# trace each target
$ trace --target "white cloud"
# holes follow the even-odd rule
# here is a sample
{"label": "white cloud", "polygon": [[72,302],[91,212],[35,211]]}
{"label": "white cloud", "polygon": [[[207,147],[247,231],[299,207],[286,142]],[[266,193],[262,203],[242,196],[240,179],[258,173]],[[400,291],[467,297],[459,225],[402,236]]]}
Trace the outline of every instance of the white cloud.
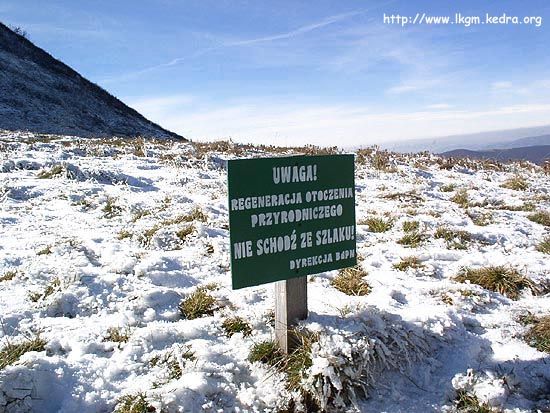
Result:
{"label": "white cloud", "polygon": [[199,140],[210,140],[231,138],[235,141],[286,145],[307,144],[348,146],[361,144],[365,145],[387,141],[395,141],[426,137],[432,137],[471,133],[501,129],[507,129],[547,124],[550,117],[550,104],[530,104],[500,107],[483,110],[453,110],[443,107],[411,112],[375,112],[368,107],[340,106],[302,105],[268,101],[255,101],[217,107],[177,106],[154,112],[142,111],[144,115],[166,127],[189,138]]}
{"label": "white cloud", "polygon": [[438,103],[440,104],[435,104],[429,105],[426,107],[427,109],[438,110],[448,109],[452,108],[452,105],[445,103]]}
{"label": "white cloud", "polygon": [[184,94],[175,94],[177,95],[172,95],[157,97],[148,97],[128,98],[124,100],[130,103],[128,105],[141,112],[145,112],[149,113],[153,111],[158,111],[163,113],[169,110],[173,110],[178,107],[182,106],[186,106],[193,102],[194,98],[190,95]]}
{"label": "white cloud", "polygon": [[509,81],[500,81],[496,82],[493,82],[491,85],[491,89],[494,90],[507,90],[512,88],[513,87],[513,83]]}

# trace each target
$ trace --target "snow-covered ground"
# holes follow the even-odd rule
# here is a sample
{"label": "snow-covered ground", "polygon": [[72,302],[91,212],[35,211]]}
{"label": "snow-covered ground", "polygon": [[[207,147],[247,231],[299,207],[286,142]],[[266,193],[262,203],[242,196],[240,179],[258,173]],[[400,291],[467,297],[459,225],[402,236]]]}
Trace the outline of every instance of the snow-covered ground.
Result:
{"label": "snow-covered ground", "polygon": [[[18,362],[0,370],[0,412],[111,412],[123,396],[142,393],[157,412],[216,412],[281,411],[291,398],[282,374],[260,363],[247,361],[253,344],[274,338],[269,318],[274,306],[273,285],[231,291],[225,159],[232,154],[197,153],[189,143],[151,142],[142,145],[71,138],[34,141],[31,134],[4,133],[0,138],[0,277],[13,274],[0,282],[0,348],[38,336],[46,341],[45,350],[25,353]],[[382,172],[367,162],[356,164],[357,247],[371,292],[364,296],[348,296],[330,285],[338,271],[308,277],[309,317],[303,324],[307,329],[321,333],[320,345],[315,346],[311,376],[327,367],[323,362],[338,354],[354,354],[354,367],[362,365],[368,396],[348,407],[371,412],[409,412],[452,411],[457,388],[464,390],[495,407],[506,411],[550,411],[550,358],[524,342],[527,327],[517,319],[524,314],[543,315],[550,311],[550,294],[543,287],[550,279],[550,258],[535,248],[549,234],[548,228],[527,219],[526,203],[541,211],[550,210],[550,179],[537,167],[506,166],[503,170],[442,169],[431,156],[391,159],[392,169]],[[540,286],[541,295],[525,289],[517,301],[473,284],[460,283],[452,279],[464,267],[476,268],[491,265],[511,266]],[[179,303],[199,286],[208,286],[218,303],[213,315],[190,320],[181,317]],[[425,241],[413,249],[396,242],[404,236],[402,223],[417,220]],[[462,250],[433,235],[440,226],[472,234]],[[241,316],[253,328],[250,336],[238,333],[228,337],[221,324],[231,316]],[[394,221],[388,232],[371,233],[364,219],[375,216]],[[530,183],[525,192],[502,188],[501,183],[519,173]],[[403,257],[416,256],[424,267],[400,271],[394,267]],[[450,199],[463,188],[475,206],[466,210]],[[128,336],[127,342],[113,342],[113,328]],[[489,225],[476,226],[469,215],[485,218]],[[372,356],[375,351],[384,351],[385,361]]]}

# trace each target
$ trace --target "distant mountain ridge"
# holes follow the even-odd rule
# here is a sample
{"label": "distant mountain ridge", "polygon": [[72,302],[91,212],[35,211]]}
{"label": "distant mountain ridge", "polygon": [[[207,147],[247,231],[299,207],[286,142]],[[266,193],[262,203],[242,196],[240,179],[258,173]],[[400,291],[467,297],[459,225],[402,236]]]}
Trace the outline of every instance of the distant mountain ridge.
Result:
{"label": "distant mountain ridge", "polygon": [[132,137],[136,136],[160,138],[183,138],[177,134],[169,131],[150,121],[97,85],[87,80],[74,70],[35,45],[0,22],[0,129],[11,130],[25,130],[33,132],[88,137],[102,137],[111,136]]}
{"label": "distant mountain ridge", "polygon": [[494,149],[483,151],[475,151],[464,149],[458,149],[441,153],[441,155],[448,157],[465,157],[477,159],[491,159],[503,162],[511,160],[526,160],[538,164],[543,164],[545,161],[550,159],[550,145],[541,145],[537,146],[532,146],[513,148]]}
{"label": "distant mountain ridge", "polygon": [[380,143],[381,148],[403,153],[427,151],[434,153],[440,153],[453,150],[464,149],[476,151],[492,149],[504,149],[544,145],[550,145],[550,124],[541,126],[483,132],[471,134],[444,136],[431,138],[417,139],[393,142]]}
{"label": "distant mountain ridge", "polygon": [[550,145],[550,134],[545,135],[537,136],[532,136],[518,139],[508,142],[496,144],[487,145],[486,149],[509,149],[526,147],[533,146],[539,146]]}

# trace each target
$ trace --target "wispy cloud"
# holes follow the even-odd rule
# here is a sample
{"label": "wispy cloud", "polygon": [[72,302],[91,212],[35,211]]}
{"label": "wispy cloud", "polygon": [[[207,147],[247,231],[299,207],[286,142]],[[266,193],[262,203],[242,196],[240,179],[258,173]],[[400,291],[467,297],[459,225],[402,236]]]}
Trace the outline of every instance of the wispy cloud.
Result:
{"label": "wispy cloud", "polygon": [[330,25],[335,23],[366,12],[366,10],[359,11],[356,11],[330,16],[318,22],[312,23],[287,32],[274,35],[245,40],[243,40],[225,43],[224,46],[241,46],[274,41],[296,37]]}
{"label": "wispy cloud", "polygon": [[104,83],[110,83],[115,81],[132,79],[144,74],[152,72],[162,68],[174,66],[226,48],[239,47],[273,42],[286,39],[291,39],[323,28],[367,12],[367,9],[355,11],[329,16],[319,21],[308,24],[289,31],[267,36],[245,39],[223,39],[216,45],[198,50],[186,56],[177,57],[172,60],[114,77],[108,78],[103,80]]}

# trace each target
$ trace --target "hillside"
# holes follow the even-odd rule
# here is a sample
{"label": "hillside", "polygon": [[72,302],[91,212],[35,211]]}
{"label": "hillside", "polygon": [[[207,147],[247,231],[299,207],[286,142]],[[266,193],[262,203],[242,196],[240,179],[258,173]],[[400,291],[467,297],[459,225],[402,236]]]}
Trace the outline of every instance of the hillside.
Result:
{"label": "hillside", "polygon": [[196,144],[173,141],[76,139],[50,136],[46,141],[31,134],[0,134],[0,407],[0,411],[53,413],[130,411],[131,404],[141,407],[136,411],[177,412],[259,412],[306,411],[302,394],[309,394],[309,403],[328,403],[326,411],[373,412],[526,412],[550,410],[549,344],[540,333],[550,316],[550,181],[539,166],[510,164],[499,166],[473,162],[455,164],[432,155],[409,156],[362,151],[356,157],[356,199],[358,268],[345,272],[332,271],[308,277],[309,317],[300,325],[306,341],[297,364],[279,362],[272,350],[274,285],[231,290],[225,159],[237,156],[265,156],[297,153],[291,150]]}
{"label": "hillside", "polygon": [[51,133],[86,137],[121,136],[137,136],[163,138],[182,138],[178,135],[166,130],[147,119],[98,86],[90,82],[68,66],[53,57],[22,36],[18,35],[0,22],[0,130],[22,130],[40,133]]}
{"label": "hillside", "polygon": [[464,149],[458,149],[442,153],[441,156],[478,159],[489,159],[504,162],[512,160],[524,160],[539,164],[543,164],[546,160],[550,159],[550,145],[539,145],[537,146],[530,146],[505,149],[495,149],[480,151],[475,151]]}

